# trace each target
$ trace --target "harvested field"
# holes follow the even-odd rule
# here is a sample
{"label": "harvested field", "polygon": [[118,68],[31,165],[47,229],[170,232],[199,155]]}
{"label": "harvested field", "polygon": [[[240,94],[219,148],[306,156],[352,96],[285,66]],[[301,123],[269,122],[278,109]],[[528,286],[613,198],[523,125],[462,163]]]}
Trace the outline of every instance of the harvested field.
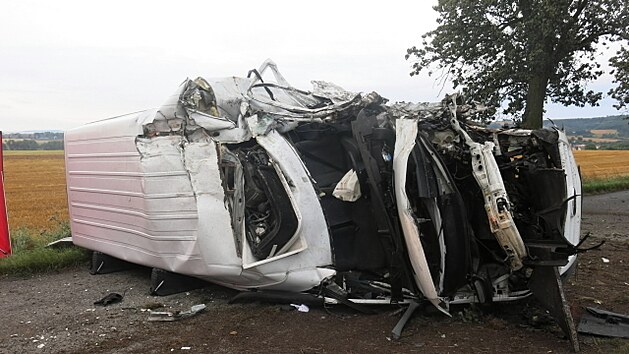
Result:
{"label": "harvested field", "polygon": [[583,141],[586,142],[596,142],[603,143],[616,142],[620,141],[620,139],[610,138],[583,138]]}
{"label": "harvested field", "polygon": [[65,168],[63,151],[4,151],[4,166],[5,188],[9,218],[9,224],[12,231],[21,228],[27,228],[35,230],[49,229],[57,225],[60,220],[68,220],[65,174]]}
{"label": "harvested field", "polygon": [[582,150],[578,151],[573,151],[577,162],[580,166],[582,175],[585,179],[604,179],[621,176],[629,176],[629,150]]}
{"label": "harvested field", "polygon": [[599,129],[597,130],[590,130],[591,133],[595,135],[601,136],[607,134],[616,134],[619,132],[615,129]]}

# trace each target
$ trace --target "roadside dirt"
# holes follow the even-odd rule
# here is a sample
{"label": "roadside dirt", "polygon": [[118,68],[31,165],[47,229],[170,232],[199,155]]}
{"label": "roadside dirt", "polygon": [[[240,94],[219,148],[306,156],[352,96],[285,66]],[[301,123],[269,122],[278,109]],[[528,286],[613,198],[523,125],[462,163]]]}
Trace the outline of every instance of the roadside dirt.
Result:
{"label": "roadside dirt", "polygon": [[[396,307],[381,307],[376,315],[362,315],[342,307],[312,308],[308,314],[289,309],[285,306],[262,304],[226,304],[236,292],[217,286],[164,297],[149,296],[150,271],[142,268],[116,273],[93,276],[89,274],[87,267],[25,278],[5,277],[0,279],[0,353],[40,352],[45,353],[161,353],[180,352],[233,353],[352,353],[375,352],[487,353],[500,352],[523,353],[561,353],[570,351],[569,343],[560,330],[532,300],[495,306],[491,308],[469,307],[454,308],[452,319],[428,310],[418,311],[406,327],[401,339],[392,341],[390,331],[402,315]],[[629,313],[629,191],[585,197],[582,234],[593,234],[583,245],[587,247],[606,241],[601,248],[581,254],[576,276],[567,281],[566,290],[577,324],[584,306],[592,306],[616,312]],[[176,322],[148,322],[149,309],[163,304],[162,310],[188,310],[192,305],[206,303],[207,309],[199,315]],[[612,340],[579,335],[583,353],[629,352],[629,340]],[[123,293],[127,290],[123,302],[105,307],[94,306],[93,302],[112,292]]]}

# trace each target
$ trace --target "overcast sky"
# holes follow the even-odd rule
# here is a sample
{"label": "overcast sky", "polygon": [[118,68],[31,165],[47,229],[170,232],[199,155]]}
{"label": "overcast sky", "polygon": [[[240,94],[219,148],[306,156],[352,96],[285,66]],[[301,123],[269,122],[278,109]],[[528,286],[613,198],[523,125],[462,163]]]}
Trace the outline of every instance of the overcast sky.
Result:
{"label": "overcast sky", "polygon": [[[429,76],[409,77],[410,63],[404,60],[406,48],[420,43],[420,35],[435,27],[436,13],[430,7],[437,1],[391,1],[375,3],[319,0],[315,2],[237,1],[72,1],[57,0],[53,1],[3,1],[0,7],[0,129],[6,132],[45,129],[67,130],[92,121],[158,106],[171,94],[186,77],[245,76],[249,69],[256,68],[267,58],[274,59],[286,79],[298,88],[310,89],[310,80],[329,80],[351,91],[376,91],[393,101],[439,101],[450,87],[443,89]],[[547,105],[548,116],[556,118],[601,116],[617,114],[608,98],[597,108],[569,108]],[[605,91],[610,87],[611,77],[605,76],[590,87]]]}

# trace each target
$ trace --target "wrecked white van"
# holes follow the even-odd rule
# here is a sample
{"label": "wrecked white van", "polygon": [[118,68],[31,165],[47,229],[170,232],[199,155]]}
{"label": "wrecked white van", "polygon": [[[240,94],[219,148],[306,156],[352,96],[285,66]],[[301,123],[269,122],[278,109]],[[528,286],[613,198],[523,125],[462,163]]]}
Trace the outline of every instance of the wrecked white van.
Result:
{"label": "wrecked white van", "polygon": [[356,94],[317,80],[311,92],[291,87],[270,60],[244,78],[234,77],[212,80],[186,80],[161,107],[88,124],[65,133],[68,196],[74,244],[134,263],[200,278],[232,288],[311,293],[350,303],[400,303],[425,299],[447,314],[449,304],[514,300],[536,291],[536,274],[551,274],[539,282],[552,283],[558,268],[564,274],[574,263],[579,242],[581,211],[581,179],[565,134],[558,129],[526,130],[518,129],[492,130],[470,125],[467,118],[476,108],[451,95],[439,103],[390,103],[376,93]]}

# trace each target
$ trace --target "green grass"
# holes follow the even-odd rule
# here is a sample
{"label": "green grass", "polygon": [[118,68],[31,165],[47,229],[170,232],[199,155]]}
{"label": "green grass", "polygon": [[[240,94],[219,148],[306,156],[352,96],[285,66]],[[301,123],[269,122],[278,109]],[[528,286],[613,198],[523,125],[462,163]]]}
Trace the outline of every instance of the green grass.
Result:
{"label": "green grass", "polygon": [[87,263],[90,257],[90,253],[86,250],[72,246],[64,248],[54,249],[44,247],[51,242],[66,237],[70,236],[70,230],[67,222],[60,222],[54,229],[38,233],[28,229],[18,229],[12,232],[11,236],[12,244],[12,255],[6,258],[0,258],[0,275],[22,276],[59,270],[65,268]]}
{"label": "green grass", "polygon": [[583,192],[587,194],[596,194],[616,191],[629,189],[629,176],[621,176],[619,177],[614,177],[606,179],[590,179],[592,180],[585,179],[583,182]]}

